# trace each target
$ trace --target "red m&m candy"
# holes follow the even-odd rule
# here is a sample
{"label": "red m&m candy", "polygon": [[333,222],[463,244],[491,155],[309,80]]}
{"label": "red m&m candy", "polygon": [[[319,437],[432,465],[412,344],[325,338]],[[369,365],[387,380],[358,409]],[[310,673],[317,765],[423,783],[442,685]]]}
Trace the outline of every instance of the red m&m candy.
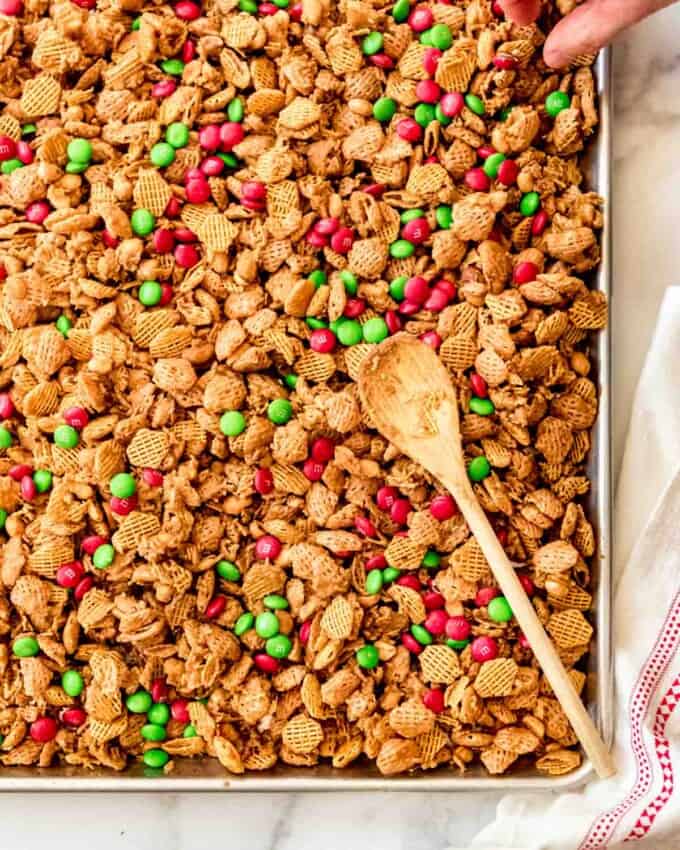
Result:
{"label": "red m&m candy", "polygon": [[448,494],[441,494],[434,497],[430,505],[430,512],[438,521],[444,521],[453,517],[457,512],[457,508],[454,498]]}
{"label": "red m&m candy", "polygon": [[438,608],[429,612],[424,622],[424,626],[430,634],[437,636],[444,633],[448,620],[448,616],[443,608]]}
{"label": "red m&m candy", "polygon": [[422,700],[425,706],[436,714],[442,713],[445,708],[445,703],[444,694],[440,689],[434,688],[430,688],[423,693]]}
{"label": "red m&m candy", "polygon": [[417,576],[411,573],[400,576],[396,583],[401,586],[405,586],[420,592],[421,587],[421,583]]}
{"label": "red m&m candy", "polygon": [[57,569],[56,576],[56,580],[58,585],[65,588],[75,588],[84,575],[84,568],[82,562],[78,561],[73,561],[62,565]]}
{"label": "red m&m candy", "polygon": [[319,437],[313,443],[311,449],[311,455],[313,459],[321,463],[326,463],[333,458],[335,451],[335,445],[332,440],[326,437]]}
{"label": "red m&m candy", "polygon": [[493,660],[498,656],[498,646],[496,641],[491,636],[480,636],[475,638],[471,645],[471,653],[474,660],[480,663]]}
{"label": "red m&m candy", "polygon": [[189,701],[182,698],[176,698],[170,705],[170,711],[173,719],[181,723],[190,723],[190,717],[188,709]]}
{"label": "red m&m candy", "polygon": [[64,419],[66,423],[79,430],[85,427],[89,421],[89,415],[83,407],[77,406],[73,406],[66,409],[63,414]]}
{"label": "red m&m candy", "polygon": [[324,464],[309,457],[303,464],[303,473],[308,480],[313,481],[319,481],[323,477],[324,469],[325,469]]}
{"label": "red m&m candy", "polygon": [[264,535],[256,541],[255,548],[255,553],[257,558],[262,560],[267,559],[276,559],[281,552],[282,546],[281,542],[277,538],[272,535]]}
{"label": "red m&m candy", "polygon": [[471,626],[464,616],[454,616],[447,619],[445,630],[446,636],[453,640],[459,641],[466,640],[469,636],[471,632]]}
{"label": "red m&m candy", "polygon": [[376,492],[376,502],[379,508],[384,511],[389,511],[400,494],[396,488],[389,486],[383,486]]}
{"label": "red m&m candy", "polygon": [[273,476],[270,469],[266,468],[261,468],[255,471],[254,482],[255,490],[261,495],[265,495],[269,493],[273,490],[274,486]]}
{"label": "red m&m candy", "polygon": [[56,736],[58,729],[57,721],[50,717],[40,717],[31,723],[29,731],[31,738],[35,741],[41,743],[46,743],[50,741]]}
{"label": "red m&m candy", "polygon": [[475,604],[479,607],[485,607],[493,599],[500,595],[500,591],[499,588],[493,587],[487,587],[479,589],[475,597]]}
{"label": "red m&m candy", "polygon": [[0,162],[3,162],[15,158],[17,149],[16,142],[10,137],[6,135],[0,135]]}

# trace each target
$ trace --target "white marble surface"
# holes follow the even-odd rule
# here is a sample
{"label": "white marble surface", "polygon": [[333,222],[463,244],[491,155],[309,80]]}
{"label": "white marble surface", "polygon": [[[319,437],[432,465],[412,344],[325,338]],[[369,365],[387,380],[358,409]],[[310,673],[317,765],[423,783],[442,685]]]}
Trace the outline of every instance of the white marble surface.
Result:
{"label": "white marble surface", "polygon": [[[481,826],[492,820],[498,794],[333,794],[298,795],[78,795],[4,796],[0,846],[13,850],[43,850],[44,846],[66,850],[95,847],[99,850],[205,850],[213,846],[252,850],[439,850],[451,846],[463,849]],[[677,151],[680,128],[680,48],[676,37],[680,29],[680,4],[643,23],[616,45],[615,60],[614,279],[613,324],[614,346],[614,451],[617,468],[633,393],[664,287],[680,281],[680,201],[680,158]]]}

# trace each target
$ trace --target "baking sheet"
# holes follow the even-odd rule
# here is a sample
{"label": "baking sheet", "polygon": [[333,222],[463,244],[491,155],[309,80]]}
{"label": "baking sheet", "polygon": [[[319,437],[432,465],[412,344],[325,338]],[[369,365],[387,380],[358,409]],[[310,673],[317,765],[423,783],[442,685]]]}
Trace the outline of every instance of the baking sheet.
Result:
{"label": "baking sheet", "polygon": [[[104,769],[88,770],[80,768],[58,767],[48,769],[0,767],[0,791],[126,791],[135,792],[226,791],[383,791],[414,790],[420,791],[511,790],[525,789],[562,791],[582,785],[592,771],[587,759],[578,770],[562,777],[548,777],[535,770],[516,771],[506,776],[491,777],[479,766],[461,776],[457,770],[445,767],[404,777],[383,777],[374,766],[354,766],[340,771],[330,767],[298,768],[279,766],[265,773],[254,772],[238,777],[228,775],[215,759],[206,758],[201,760],[175,759],[176,770],[168,776],[137,763],[122,773]],[[610,418],[610,330],[605,328],[595,339],[592,361],[600,391],[600,410],[594,433],[588,471],[593,484],[588,499],[588,515],[594,526],[598,542],[598,553],[593,566],[595,637],[590,656],[586,690],[588,707],[606,741],[610,744],[613,731],[613,673],[610,638],[611,624],[611,566],[610,515],[611,511]],[[606,48],[598,57],[596,69],[601,122],[597,138],[592,142],[586,161],[588,187],[606,198],[606,215],[602,238],[602,261],[591,284],[611,297],[611,232],[612,212],[611,189],[611,50]]]}

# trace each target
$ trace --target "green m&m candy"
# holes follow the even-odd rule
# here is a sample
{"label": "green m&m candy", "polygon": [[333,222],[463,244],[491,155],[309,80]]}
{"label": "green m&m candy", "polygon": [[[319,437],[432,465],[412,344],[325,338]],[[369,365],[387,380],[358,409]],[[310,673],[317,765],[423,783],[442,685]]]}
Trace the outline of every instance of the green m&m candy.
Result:
{"label": "green m&m candy", "polygon": [[315,317],[307,317],[306,322],[309,328],[313,330],[325,328],[327,327],[327,323],[324,321]]}
{"label": "green m&m candy", "polygon": [[433,636],[425,627],[419,624],[413,624],[410,630],[413,637],[422,645],[430,645],[433,641]]}
{"label": "green m&m candy", "polygon": [[243,120],[245,111],[243,101],[238,96],[230,101],[227,107],[227,115],[230,122],[240,123]]}
{"label": "green m&m candy", "polygon": [[188,724],[185,728],[182,734],[182,737],[187,738],[192,738],[198,736],[195,728],[192,724]]}
{"label": "green m&m candy", "polygon": [[239,435],[246,429],[246,419],[240,411],[232,410],[224,413],[220,419],[219,427],[223,435],[230,437],[234,437]]}
{"label": "green m&m candy", "polygon": [[162,296],[162,288],[159,282],[152,280],[147,280],[142,283],[138,291],[138,297],[140,302],[145,306],[155,306],[160,303]]}
{"label": "green m&m candy", "polygon": [[47,492],[52,487],[53,476],[51,471],[44,469],[38,469],[33,474],[32,478],[38,492],[43,493]]}
{"label": "green m&m candy", "polygon": [[65,424],[57,427],[54,433],[54,443],[59,447],[65,449],[71,449],[78,446],[80,439],[78,431],[70,425]]}
{"label": "green m&m candy", "polygon": [[132,31],[137,31],[140,29],[141,23],[141,15],[133,20],[130,27]]}
{"label": "green m&m candy", "polygon": [[36,656],[40,650],[38,642],[34,637],[30,636],[16,638],[12,645],[12,651],[15,657],[25,658]]}
{"label": "green m&m candy", "polygon": [[394,99],[387,97],[381,97],[373,104],[373,115],[375,119],[383,123],[388,122],[393,118],[397,110],[397,103]]}
{"label": "green m&m candy", "polygon": [[276,615],[268,610],[257,615],[255,619],[255,630],[258,636],[267,639],[278,634],[280,629],[279,621]]}
{"label": "green m&m candy", "polygon": [[446,115],[441,108],[440,104],[435,104],[435,119],[443,126],[447,126],[452,122],[452,118]]}
{"label": "green m&m candy", "polygon": [[3,425],[0,425],[0,449],[7,449],[11,448],[14,442],[14,438],[11,431]]}
{"label": "green m&m candy", "polygon": [[410,4],[409,0],[397,0],[391,11],[392,16],[397,23],[402,23],[406,21],[410,13]]}
{"label": "green m&m candy", "polygon": [[146,751],[143,755],[142,760],[147,767],[159,769],[165,766],[169,760],[169,756],[163,749],[155,748]]}
{"label": "green m&m candy", "polygon": [[258,4],[253,0],[239,0],[239,8],[241,11],[253,14],[257,13],[258,9]]}
{"label": "green m&m candy", "polygon": [[453,221],[453,210],[451,206],[445,205],[439,205],[435,211],[435,218],[439,227],[443,229],[450,229]]}
{"label": "green m&m candy", "polygon": [[216,154],[228,167],[233,168],[237,167],[239,164],[239,160],[233,153],[229,152],[217,152]]}
{"label": "green m&m candy", "polygon": [[416,208],[416,209],[405,210],[400,216],[400,221],[403,225],[411,221],[425,216],[425,211],[421,209]]}
{"label": "green m&m candy", "polygon": [[254,615],[250,612],[245,612],[238,618],[234,626],[234,633],[236,636],[240,636],[252,628],[255,620]]}
{"label": "green m&m candy", "polygon": [[407,276],[400,276],[389,283],[389,292],[391,297],[395,300],[399,302],[403,301],[405,296],[405,287],[408,281]]}
{"label": "green m&m candy", "polygon": [[12,446],[13,442],[13,437],[10,431],[4,426],[0,426],[0,449],[8,449]]}
{"label": "green m&m candy", "polygon": [[314,283],[317,288],[327,283],[327,276],[325,272],[321,269],[315,269],[309,274],[308,279]]}
{"label": "green m&m candy", "polygon": [[185,66],[182,60],[175,58],[170,58],[161,62],[161,69],[166,73],[177,76],[182,74]]}
{"label": "green m&m candy", "polygon": [[513,612],[507,600],[503,595],[492,599],[488,604],[487,609],[489,616],[494,622],[504,623],[512,620]]}
{"label": "green m&m candy", "polygon": [[349,320],[345,317],[341,316],[336,319],[330,322],[329,325],[330,330],[337,336],[338,328],[343,324]]}
{"label": "green m&m candy", "polygon": [[158,167],[167,167],[172,164],[175,158],[175,148],[170,144],[166,142],[158,142],[151,148],[150,155],[151,162]]}
{"label": "green m&m candy", "polygon": [[72,323],[70,319],[66,316],[62,314],[57,319],[55,323],[56,329],[66,338],[68,335],[68,333],[72,327]]}
{"label": "green m&m candy", "polygon": [[289,603],[285,596],[278,594],[268,594],[263,599],[263,603],[266,608],[273,610],[285,610],[289,608]]}
{"label": "green m&m candy", "polygon": [[476,95],[469,93],[465,96],[465,104],[472,112],[480,116],[484,115],[486,110],[483,101]]}
{"label": "green m&m candy", "polygon": [[146,236],[151,233],[155,225],[155,219],[152,213],[146,209],[136,209],[132,214],[130,221],[133,232],[139,236]]}
{"label": "green m&m candy", "polygon": [[67,155],[70,161],[81,164],[85,164],[89,163],[92,157],[92,145],[88,140],[80,138],[71,140],[67,147]]}
{"label": "green m&m candy", "polygon": [[401,571],[397,568],[389,566],[383,569],[382,574],[384,583],[389,583],[394,581],[400,577]]}
{"label": "green m&m candy", "polygon": [[554,118],[562,111],[569,108],[571,103],[569,95],[565,92],[559,91],[555,91],[548,95],[545,101],[545,107],[547,114]]}
{"label": "green m&m candy", "polygon": [[17,158],[13,158],[8,160],[3,161],[0,167],[0,172],[3,174],[10,174],[14,171],[18,169],[23,167],[23,163]]}
{"label": "green m&m candy", "polygon": [[237,566],[233,562],[225,560],[220,560],[216,566],[216,571],[219,576],[224,579],[231,582],[235,582],[239,581],[241,577],[241,573]]}
{"label": "green m&m candy", "polygon": [[384,579],[383,572],[377,568],[369,571],[366,577],[365,591],[369,595],[373,595],[377,594],[382,590]]}
{"label": "green m&m candy", "polygon": [[409,0],[398,0],[392,7],[392,16],[398,24],[403,24],[408,17],[411,11],[411,5]]}
{"label": "green m&m candy", "polygon": [[4,530],[8,516],[8,512],[4,509],[0,509],[0,530]]}
{"label": "green m&m candy", "polygon": [[164,726],[153,723],[143,725],[140,731],[142,738],[148,741],[156,742],[160,742],[165,740],[167,736]]}
{"label": "green m&m candy", "polygon": [[382,33],[374,31],[364,37],[362,41],[361,48],[364,55],[370,56],[380,52],[382,50],[384,41]]}
{"label": "green m&m candy", "polygon": [[446,24],[440,23],[436,23],[431,27],[429,32],[430,36],[430,42],[431,46],[443,51],[448,49],[451,45],[453,40],[450,28]]}
{"label": "green m&m candy", "polygon": [[472,397],[469,404],[470,410],[472,412],[482,416],[489,416],[495,412],[495,408],[493,402],[489,399],[484,398]]}
{"label": "green m&m candy", "polygon": [[519,207],[521,214],[526,217],[533,216],[538,210],[540,206],[540,195],[536,192],[529,192],[522,196]]}
{"label": "green m&m candy", "polygon": [[369,643],[356,650],[355,656],[358,666],[364,669],[373,669],[377,667],[379,662],[379,654],[377,648]]}
{"label": "green m&m candy", "polygon": [[345,290],[351,295],[356,295],[358,288],[358,281],[355,275],[350,271],[345,269],[340,272],[340,278],[345,286]]}
{"label": "green m&m candy", "polygon": [[505,159],[505,156],[501,153],[494,153],[487,157],[484,163],[483,168],[484,173],[491,179],[496,179],[498,175],[498,171],[502,163]]}
{"label": "green m&m candy", "polygon": [[81,694],[84,688],[84,682],[80,673],[75,670],[67,670],[62,674],[61,681],[62,688],[68,696],[77,697]]}
{"label": "green m&m candy", "polygon": [[291,418],[293,414],[293,409],[291,404],[287,399],[279,398],[270,402],[267,409],[267,415],[271,422],[278,425],[286,424]]}
{"label": "green m&m candy", "polygon": [[278,634],[268,639],[265,644],[265,650],[268,655],[274,658],[281,659],[286,658],[290,653],[292,649],[292,642],[289,637],[283,634]]}
{"label": "green m&m candy", "polygon": [[78,174],[85,172],[89,168],[90,164],[89,162],[79,163],[80,162],[69,161],[66,165],[65,170],[67,173]]}
{"label": "green m&m candy", "polygon": [[462,650],[470,643],[469,639],[458,640],[452,639],[446,639],[446,645],[450,648],[457,650]]}
{"label": "green m&m candy", "polygon": [[356,345],[361,342],[363,338],[362,327],[360,323],[354,319],[348,319],[340,324],[336,332],[337,337],[340,343],[345,346],[351,346]]}
{"label": "green m&m candy", "polygon": [[432,550],[428,550],[423,558],[422,562],[422,566],[432,569],[432,568],[436,568],[440,565],[441,561],[441,557],[436,551]]}
{"label": "green m&m candy", "polygon": [[106,569],[113,563],[115,556],[115,552],[114,547],[110,544],[106,543],[97,547],[92,557],[93,565],[98,569]]}
{"label": "green m&m candy", "polygon": [[390,256],[396,259],[404,259],[412,256],[415,250],[415,245],[407,240],[403,239],[399,239],[392,243],[389,248]]}
{"label": "green m&m candy", "polygon": [[174,122],[167,126],[165,137],[166,141],[175,149],[184,148],[189,142],[189,128],[184,124],[180,122]]}
{"label": "green m&m candy", "polygon": [[155,703],[147,710],[147,717],[149,722],[163,726],[166,725],[170,718],[170,707],[165,703]]}
{"label": "green m&m candy", "polygon": [[129,473],[118,473],[109,481],[109,487],[112,495],[121,499],[126,499],[131,497],[135,494],[137,487],[135,477]]}
{"label": "green m&m candy", "polygon": [[414,110],[414,119],[421,127],[427,127],[432,121],[436,120],[435,108],[432,104],[424,103],[419,103]]}
{"label": "green m&m candy", "polygon": [[380,317],[373,317],[365,322],[362,327],[363,337],[365,342],[373,344],[377,344],[386,338],[389,334],[389,329],[384,319]]}
{"label": "green m&m candy", "polygon": [[152,696],[145,690],[141,689],[131,695],[127,696],[125,703],[128,710],[129,711],[136,714],[143,714],[149,711],[152,705]]}
{"label": "green m&m candy", "polygon": [[472,482],[479,482],[485,479],[491,473],[491,467],[488,459],[484,456],[480,456],[473,459],[468,466],[468,476]]}

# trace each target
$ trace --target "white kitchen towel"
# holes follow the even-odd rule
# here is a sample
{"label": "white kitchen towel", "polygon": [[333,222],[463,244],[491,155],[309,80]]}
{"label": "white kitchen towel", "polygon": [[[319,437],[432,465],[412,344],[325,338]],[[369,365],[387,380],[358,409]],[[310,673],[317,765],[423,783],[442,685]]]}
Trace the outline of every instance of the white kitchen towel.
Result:
{"label": "white kitchen towel", "polygon": [[680,619],[680,287],[672,287],[665,294],[650,350],[637,388],[616,500],[614,516],[614,580],[613,647],[615,658],[615,754],[618,775],[605,781],[591,780],[582,791],[560,795],[531,793],[506,795],[498,805],[496,820],[474,838],[473,850],[507,848],[533,850],[623,850],[625,842],[640,841],[645,850],[676,850],[680,845],[680,708]]}

